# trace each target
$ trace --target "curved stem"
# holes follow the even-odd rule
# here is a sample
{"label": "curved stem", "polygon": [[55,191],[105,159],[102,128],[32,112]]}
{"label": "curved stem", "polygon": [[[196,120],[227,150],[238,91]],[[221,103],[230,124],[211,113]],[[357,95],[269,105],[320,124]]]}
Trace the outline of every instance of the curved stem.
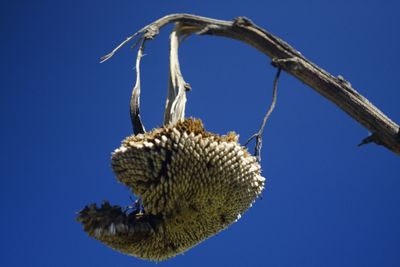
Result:
{"label": "curved stem", "polygon": [[273,92],[272,101],[270,106],[265,116],[258,132],[253,135],[245,142],[244,146],[246,146],[252,139],[256,138],[256,142],[254,155],[257,159],[260,163],[261,161],[261,155],[262,141],[262,137],[265,126],[268,119],[272,113],[276,105],[277,99],[277,95],[278,81],[280,76],[281,70],[281,68],[278,68],[277,72],[274,79],[273,86]]}
{"label": "curved stem", "polygon": [[222,36],[242,41],[252,46],[261,52],[273,59],[273,64],[308,85],[324,97],[332,102],[371,132],[374,138],[370,138],[371,142],[382,145],[397,154],[400,154],[400,134],[399,125],[394,122],[390,119],[364,97],[352,88],[351,84],[340,75],[336,77],[332,75],[307,59],[292,47],[282,40],[256,25],[251,21],[244,17],[239,17],[232,21],[217,20],[204,17],[186,14],[172,14],[159,19],[152,23],[146,26],[123,42],[107,56],[103,57],[103,61],[108,59],[122,46],[140,34],[146,39],[153,39],[158,33],[161,28],[170,23],[178,22],[184,25],[194,27],[199,29],[198,34],[204,34]]}
{"label": "curved stem", "polygon": [[137,54],[136,65],[135,67],[136,71],[136,82],[134,88],[133,87],[130,103],[130,114],[133,130],[135,135],[141,133],[145,133],[145,129],[141,120],[140,113],[140,92],[141,88],[140,77],[140,63],[143,56],[145,40],[143,39],[140,46]]}

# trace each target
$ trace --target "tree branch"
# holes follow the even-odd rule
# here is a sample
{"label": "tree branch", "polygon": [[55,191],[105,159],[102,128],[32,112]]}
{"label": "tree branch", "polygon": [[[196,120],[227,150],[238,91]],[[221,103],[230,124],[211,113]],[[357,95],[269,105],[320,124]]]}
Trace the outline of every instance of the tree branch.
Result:
{"label": "tree branch", "polygon": [[384,146],[395,153],[400,155],[400,138],[399,125],[394,122],[390,119],[364,97],[352,88],[351,84],[345,80],[340,76],[336,77],[327,72],[307,59],[292,47],[282,40],[256,25],[251,21],[244,17],[237,18],[232,21],[217,20],[188,14],[172,14],[159,19],[143,28],[138,32],[128,38],[109,54],[102,58],[102,62],[110,58],[117,50],[137,36],[146,39],[153,39],[158,33],[161,28],[170,23],[178,22],[182,25],[190,28],[189,32],[227,37],[239,40],[248,44],[271,58],[273,65],[280,68],[309,86],[336,105],[370,131],[374,137],[367,140]]}

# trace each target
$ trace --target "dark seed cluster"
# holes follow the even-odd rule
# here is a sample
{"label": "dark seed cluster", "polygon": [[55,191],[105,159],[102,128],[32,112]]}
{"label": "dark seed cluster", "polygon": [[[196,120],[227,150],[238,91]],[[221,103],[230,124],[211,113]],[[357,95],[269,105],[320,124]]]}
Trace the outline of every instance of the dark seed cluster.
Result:
{"label": "dark seed cluster", "polygon": [[181,253],[222,230],[238,219],[252,204],[264,188],[264,179],[260,174],[260,165],[237,141],[237,136],[233,133],[221,136],[205,131],[200,120],[187,119],[174,125],[156,129],[148,133],[131,136],[125,139],[120,148],[116,149],[112,156],[112,167],[119,181],[130,187],[133,193],[142,199],[144,211],[127,213],[117,206],[111,206],[106,202],[99,208],[92,204],[80,212],[78,220],[83,223],[85,232],[118,251],[141,258],[159,261],[169,258]]}

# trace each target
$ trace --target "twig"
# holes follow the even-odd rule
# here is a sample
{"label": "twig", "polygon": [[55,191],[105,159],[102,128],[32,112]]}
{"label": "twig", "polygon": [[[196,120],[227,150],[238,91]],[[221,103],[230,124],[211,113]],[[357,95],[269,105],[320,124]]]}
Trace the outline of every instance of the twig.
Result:
{"label": "twig", "polygon": [[138,35],[142,32],[139,31],[134,34],[126,39],[126,40],[121,43],[108,54],[102,57],[101,56],[100,63],[102,63],[106,61],[112,57],[115,53],[116,52],[122,47],[126,44],[130,42],[132,40]]}
{"label": "twig", "polygon": [[383,145],[381,144],[379,138],[374,134],[372,134],[368,136],[361,141],[362,142],[358,144],[359,147],[370,143],[374,143],[378,145]]}
{"label": "twig", "polygon": [[272,113],[276,105],[277,99],[277,95],[278,81],[280,76],[281,70],[281,68],[278,68],[273,84],[273,92],[272,101],[270,106],[266,114],[260,127],[259,131],[252,136],[245,142],[244,146],[247,146],[248,143],[256,137],[256,141],[254,155],[260,163],[261,161],[261,155],[262,141],[262,137],[265,126],[268,119]]}
{"label": "twig", "polygon": [[395,123],[364,97],[352,88],[351,84],[347,82],[343,82],[343,78],[334,76],[316,65],[307,59],[292,47],[282,40],[256,25],[251,21],[244,17],[239,17],[232,21],[217,20],[188,14],[172,14],[161,18],[146,26],[123,42],[109,54],[103,58],[103,62],[108,59],[120,48],[139,34],[146,39],[151,39],[155,37],[161,28],[170,23],[179,22],[187,26],[191,26],[199,29],[197,33],[221,36],[239,40],[248,44],[273,59],[275,66],[280,68],[309,86],[336,105],[376,136],[375,140],[396,154],[400,154],[400,134],[399,125]]}

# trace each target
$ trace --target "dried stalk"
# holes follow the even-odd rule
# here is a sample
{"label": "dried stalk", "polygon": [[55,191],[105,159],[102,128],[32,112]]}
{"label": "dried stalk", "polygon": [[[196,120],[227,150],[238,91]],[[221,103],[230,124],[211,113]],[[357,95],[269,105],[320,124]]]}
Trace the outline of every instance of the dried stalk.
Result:
{"label": "dried stalk", "polygon": [[247,146],[248,143],[256,137],[256,141],[254,155],[257,158],[258,162],[261,162],[261,157],[262,141],[262,137],[265,126],[268,119],[272,113],[276,105],[277,99],[277,95],[278,83],[281,71],[281,68],[278,68],[277,73],[276,73],[273,85],[273,92],[272,101],[270,106],[266,114],[260,127],[259,131],[252,136],[245,142],[244,146]]}
{"label": "dried stalk", "polygon": [[204,34],[222,36],[242,41],[252,46],[272,59],[273,65],[280,68],[309,86],[336,105],[370,131],[372,135],[364,139],[362,143],[368,143],[373,142],[377,144],[382,145],[396,154],[400,154],[400,134],[399,125],[394,122],[390,119],[358,92],[352,88],[351,84],[340,76],[336,77],[327,72],[307,59],[292,47],[282,40],[256,25],[251,21],[244,17],[237,18],[232,21],[217,20],[188,14],[172,14],[159,19],[152,23],[146,26],[123,42],[109,54],[102,58],[102,62],[110,58],[117,50],[137,36],[146,39],[153,39],[158,33],[161,28],[170,23],[179,22],[181,25],[191,29],[190,32],[195,32],[198,34]]}
{"label": "dried stalk", "polygon": [[145,129],[141,120],[140,113],[140,91],[141,87],[140,78],[140,63],[143,56],[145,40],[143,39],[139,48],[137,55],[135,70],[136,70],[136,82],[134,88],[133,87],[130,103],[130,115],[134,134],[145,133]]}
{"label": "dried stalk", "polygon": [[184,119],[185,112],[186,98],[186,91],[191,89],[190,88],[189,84],[185,82],[181,73],[178,54],[179,45],[182,40],[179,40],[182,36],[184,28],[181,29],[181,25],[177,24],[173,30],[170,36],[170,76],[169,83],[168,96],[166,101],[166,105],[164,117],[164,124],[174,124],[180,120],[180,119]]}

